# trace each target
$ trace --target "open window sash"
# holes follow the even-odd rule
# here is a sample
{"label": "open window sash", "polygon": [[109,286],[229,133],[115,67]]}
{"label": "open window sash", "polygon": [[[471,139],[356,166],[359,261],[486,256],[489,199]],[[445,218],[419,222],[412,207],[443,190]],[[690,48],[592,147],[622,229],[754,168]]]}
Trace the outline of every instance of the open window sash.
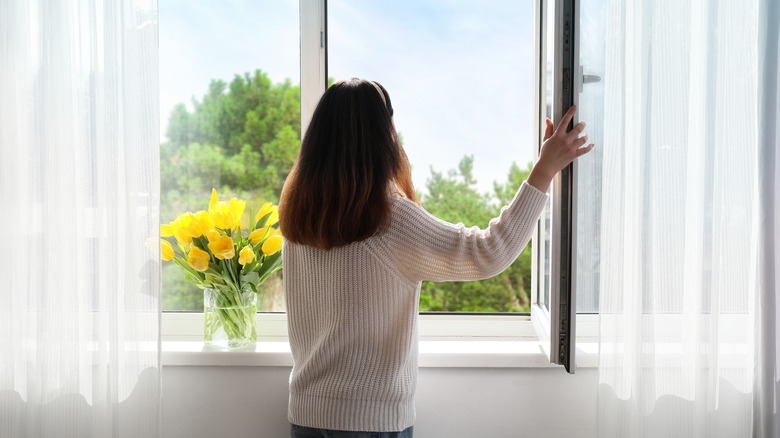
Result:
{"label": "open window sash", "polygon": [[[573,374],[576,368],[575,355],[576,327],[576,283],[573,278],[576,271],[576,211],[577,163],[573,162],[555,176],[550,193],[550,202],[537,228],[534,245],[533,268],[537,274],[533,285],[532,319],[551,363],[563,365],[566,371]],[[537,34],[536,81],[537,104],[536,119],[540,128],[537,133],[537,156],[543,141],[542,134],[546,116],[557,126],[566,110],[577,103],[577,90],[581,83],[575,79],[578,70],[578,54],[576,16],[578,0],[538,0],[536,11]],[[571,129],[576,121],[566,128]]]}

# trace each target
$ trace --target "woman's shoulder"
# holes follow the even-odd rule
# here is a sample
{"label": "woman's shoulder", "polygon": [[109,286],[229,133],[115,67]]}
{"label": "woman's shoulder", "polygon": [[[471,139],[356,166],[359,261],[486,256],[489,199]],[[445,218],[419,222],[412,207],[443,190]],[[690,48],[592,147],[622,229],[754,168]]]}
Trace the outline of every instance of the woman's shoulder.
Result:
{"label": "woman's shoulder", "polygon": [[392,207],[392,216],[390,220],[395,221],[404,217],[417,216],[428,214],[423,207],[418,203],[410,199],[401,193],[399,193],[390,195],[390,200]]}
{"label": "woman's shoulder", "polygon": [[444,229],[459,229],[463,224],[454,225],[435,216],[429,212],[419,203],[403,195],[399,195],[392,198],[392,213],[387,229],[389,233],[395,235],[396,239],[407,240],[414,240],[431,233],[437,233]]}
{"label": "woman's shoulder", "polygon": [[403,192],[394,182],[390,182],[387,192],[388,200],[392,208],[392,219],[396,219],[396,215],[401,215],[418,214],[424,210],[419,203],[408,198]]}

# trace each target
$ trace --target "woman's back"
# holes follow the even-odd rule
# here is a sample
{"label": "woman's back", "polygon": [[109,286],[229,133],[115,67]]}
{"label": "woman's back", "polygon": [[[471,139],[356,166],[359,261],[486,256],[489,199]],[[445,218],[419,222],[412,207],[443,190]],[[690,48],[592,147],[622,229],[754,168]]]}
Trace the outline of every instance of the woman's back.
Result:
{"label": "woman's back", "polygon": [[413,425],[415,420],[414,402],[417,374],[417,317],[421,280],[469,280],[489,277],[501,271],[511,264],[530,239],[534,224],[547,198],[545,194],[525,184],[513,201],[486,230],[450,224],[433,217],[412,201],[399,196],[393,200],[390,224],[372,237],[330,250],[289,242],[283,247],[284,274],[291,348],[295,365],[291,376],[289,420],[294,424],[340,430],[399,431]]}
{"label": "woman's back", "polygon": [[416,318],[420,289],[391,270],[377,253],[377,238],[373,238],[329,250],[324,250],[288,242],[284,247],[285,284],[291,346],[295,365],[290,382],[291,392],[289,418],[292,423],[337,430],[396,431],[405,429],[414,423],[413,397],[416,384],[417,355]]}

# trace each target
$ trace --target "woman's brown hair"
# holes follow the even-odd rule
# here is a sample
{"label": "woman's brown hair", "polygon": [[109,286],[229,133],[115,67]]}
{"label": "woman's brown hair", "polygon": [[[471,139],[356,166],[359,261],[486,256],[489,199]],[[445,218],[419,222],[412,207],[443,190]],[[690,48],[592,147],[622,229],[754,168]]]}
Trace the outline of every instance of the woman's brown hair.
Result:
{"label": "woman's brown hair", "polygon": [[301,150],[283,188],[279,206],[280,227],[284,238],[290,241],[323,249],[330,249],[368,238],[390,222],[392,204],[388,192],[394,183],[407,198],[418,201],[413,187],[408,159],[398,139],[392,120],[393,111],[388,93],[379,83],[353,78],[332,85],[320,99],[301,144]]}

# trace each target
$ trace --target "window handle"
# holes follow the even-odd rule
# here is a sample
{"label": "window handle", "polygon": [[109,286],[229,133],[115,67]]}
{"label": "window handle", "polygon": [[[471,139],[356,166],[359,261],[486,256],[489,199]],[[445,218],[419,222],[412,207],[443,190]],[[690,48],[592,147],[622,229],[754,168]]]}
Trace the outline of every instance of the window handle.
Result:
{"label": "window handle", "polygon": [[592,83],[596,83],[601,81],[601,77],[597,75],[585,74],[583,74],[582,79],[582,83],[585,84]]}
{"label": "window handle", "polygon": [[584,85],[590,83],[596,83],[601,81],[601,77],[597,75],[585,74],[583,66],[578,66],[578,73],[575,78],[575,89],[582,94]]}

